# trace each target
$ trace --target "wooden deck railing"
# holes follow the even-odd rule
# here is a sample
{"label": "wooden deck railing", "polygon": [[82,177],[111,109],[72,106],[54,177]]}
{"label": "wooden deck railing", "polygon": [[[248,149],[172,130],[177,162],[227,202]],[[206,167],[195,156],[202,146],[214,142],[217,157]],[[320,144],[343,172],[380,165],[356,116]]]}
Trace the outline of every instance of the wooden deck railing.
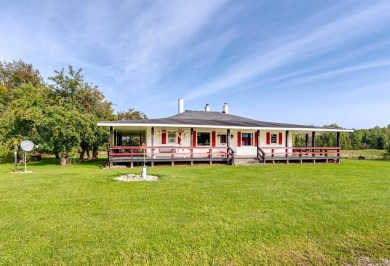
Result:
{"label": "wooden deck railing", "polygon": [[257,152],[257,156],[260,161],[263,161],[268,158],[283,157],[300,157],[304,158],[311,157],[340,157],[340,153],[341,147],[259,147]]}
{"label": "wooden deck railing", "polygon": [[162,158],[226,158],[230,158],[234,157],[234,153],[232,149],[225,147],[198,147],[164,146],[148,146],[144,147],[140,146],[114,146],[109,148],[108,157],[113,157],[144,158],[142,157],[155,159]]}

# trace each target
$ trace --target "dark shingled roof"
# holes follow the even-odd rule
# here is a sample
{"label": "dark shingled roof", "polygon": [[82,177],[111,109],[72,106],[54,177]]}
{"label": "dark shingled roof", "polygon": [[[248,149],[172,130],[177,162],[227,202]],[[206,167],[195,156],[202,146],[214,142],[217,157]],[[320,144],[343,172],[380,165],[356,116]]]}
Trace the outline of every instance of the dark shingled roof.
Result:
{"label": "dark shingled roof", "polygon": [[141,120],[132,120],[110,121],[110,123],[125,125],[128,124],[138,124],[142,125],[149,124],[155,124],[176,125],[178,124],[183,125],[216,126],[237,127],[254,127],[277,128],[313,128],[324,129],[324,127],[317,127],[310,125],[300,125],[280,123],[268,122],[259,121],[238,116],[219,112],[207,111],[190,111],[186,111],[166,118],[153,119]]}

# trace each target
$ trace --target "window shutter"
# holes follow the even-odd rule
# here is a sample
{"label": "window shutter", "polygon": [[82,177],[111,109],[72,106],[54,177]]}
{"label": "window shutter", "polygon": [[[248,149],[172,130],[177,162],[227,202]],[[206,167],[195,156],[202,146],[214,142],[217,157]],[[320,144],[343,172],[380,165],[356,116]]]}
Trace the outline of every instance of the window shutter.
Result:
{"label": "window shutter", "polygon": [[254,144],[254,146],[258,147],[258,135],[256,131],[254,134],[255,138],[253,139],[255,139]]}
{"label": "window shutter", "polygon": [[279,145],[282,145],[283,143],[283,136],[281,132],[279,134]]}
{"label": "window shutter", "polygon": [[166,130],[162,130],[161,139],[161,144],[166,144],[166,136],[167,138],[166,134]]}
{"label": "window shutter", "polygon": [[180,146],[181,142],[181,132],[178,132],[177,142]]}
{"label": "window shutter", "polygon": [[192,140],[193,144],[193,148],[194,147],[198,146],[196,145],[197,143],[197,135],[196,131],[193,131],[193,137],[192,135],[193,139],[193,142]]}
{"label": "window shutter", "polygon": [[266,144],[269,145],[270,145],[270,132],[267,132],[266,135]]}
{"label": "window shutter", "polygon": [[237,132],[237,147],[241,147],[241,132]]}
{"label": "window shutter", "polygon": [[216,147],[216,131],[212,131],[212,147]]}

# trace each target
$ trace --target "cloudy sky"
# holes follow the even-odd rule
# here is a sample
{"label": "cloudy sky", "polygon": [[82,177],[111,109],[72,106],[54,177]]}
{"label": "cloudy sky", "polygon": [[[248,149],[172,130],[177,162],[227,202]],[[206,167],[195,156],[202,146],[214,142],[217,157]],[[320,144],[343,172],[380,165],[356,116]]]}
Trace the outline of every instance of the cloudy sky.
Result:
{"label": "cloudy sky", "polygon": [[273,1],[185,0],[126,1],[100,0],[87,1],[0,0],[0,60],[22,60],[33,65],[46,78],[69,65],[83,69],[85,80],[98,86],[108,100],[114,103],[116,111],[122,111],[132,107],[144,112],[151,118],[166,117],[177,113],[177,98],[182,97],[185,101],[185,110],[203,110],[206,103],[210,104],[212,111],[221,111],[224,103],[228,103],[230,113],[264,121],[292,123],[320,126],[335,123],[347,128],[366,128],[390,125],[390,1],[288,0]]}

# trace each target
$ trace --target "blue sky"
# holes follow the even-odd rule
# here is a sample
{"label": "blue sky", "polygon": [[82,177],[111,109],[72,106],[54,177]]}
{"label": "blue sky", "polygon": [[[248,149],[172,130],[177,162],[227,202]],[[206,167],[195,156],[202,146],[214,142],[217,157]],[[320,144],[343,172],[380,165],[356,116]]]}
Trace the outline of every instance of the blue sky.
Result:
{"label": "blue sky", "polygon": [[204,0],[108,1],[66,1],[22,0],[14,1],[0,0],[0,60],[12,61],[21,59],[39,69],[43,77],[53,76],[55,71],[71,65],[83,69],[85,80],[98,86],[108,100],[113,102],[117,111],[132,107],[144,112],[151,118],[166,117],[177,113],[177,98],[182,97],[185,101],[185,110],[203,110],[206,103],[211,105],[211,111],[221,111],[224,103],[229,103],[229,113],[260,120],[320,126],[335,123],[347,128],[366,128],[390,125],[390,1],[341,1],[323,0],[254,1]]}

